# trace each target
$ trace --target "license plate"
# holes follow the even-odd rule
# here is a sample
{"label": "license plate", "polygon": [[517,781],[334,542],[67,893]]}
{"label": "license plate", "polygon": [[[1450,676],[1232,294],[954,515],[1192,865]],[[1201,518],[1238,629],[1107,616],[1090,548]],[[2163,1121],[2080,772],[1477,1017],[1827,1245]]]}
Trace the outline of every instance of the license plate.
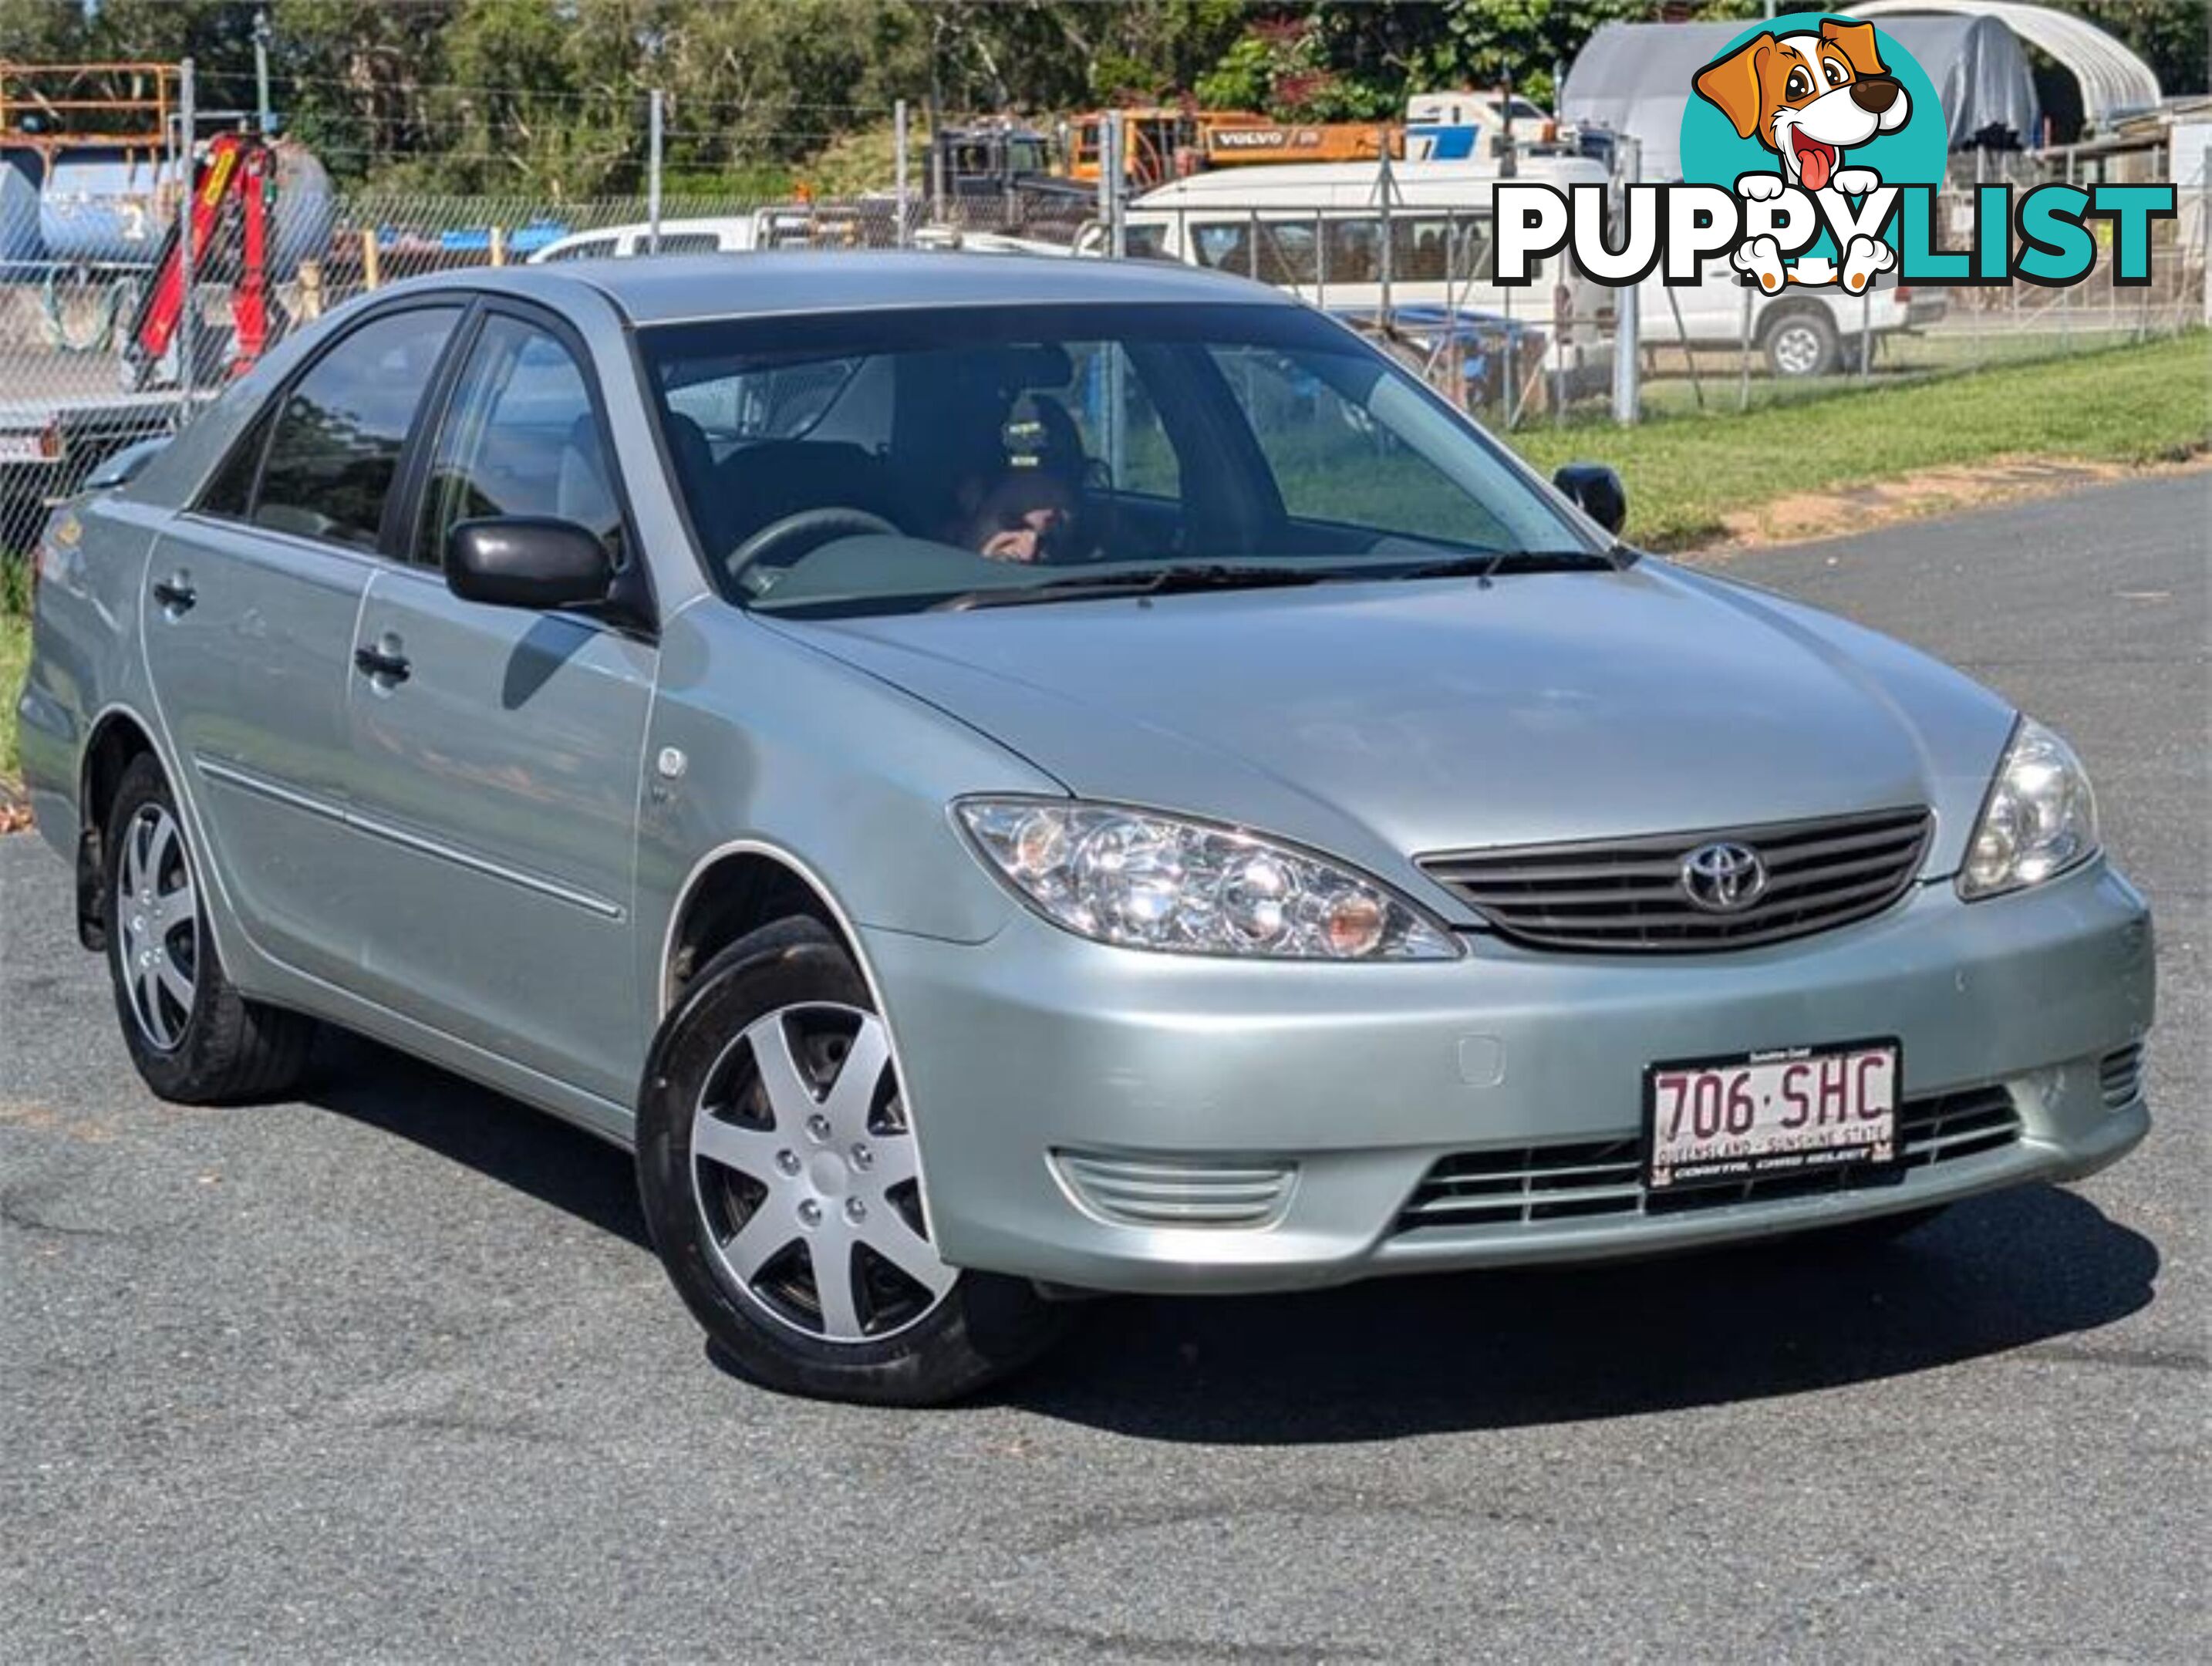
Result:
{"label": "license plate", "polygon": [[1902,1156],[1897,1135],[1902,1053],[1896,1040],[1886,1039],[1825,1046],[1782,1049],[1720,1058],[1653,1064],[1644,1073],[1646,1185],[1652,1189],[1730,1183],[1853,1165],[1893,1164]]}

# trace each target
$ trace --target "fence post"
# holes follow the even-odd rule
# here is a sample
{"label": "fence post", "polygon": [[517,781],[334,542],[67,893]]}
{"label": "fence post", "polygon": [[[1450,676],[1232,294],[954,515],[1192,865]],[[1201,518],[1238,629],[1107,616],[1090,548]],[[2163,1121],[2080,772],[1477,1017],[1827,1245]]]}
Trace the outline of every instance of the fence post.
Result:
{"label": "fence post", "polygon": [[1686,368],[1692,387],[1695,407],[1701,414],[1705,408],[1696,352],[1690,343],[1676,289],[1670,285],[1664,285],[1662,273],[1662,284],[1676,328],[1678,342],[1683,353]]}
{"label": "fence post", "polygon": [[375,228],[363,228],[359,234],[362,247],[364,290],[372,293],[380,287],[380,262]]}
{"label": "fence post", "polygon": [[1388,128],[1376,129],[1379,154],[1377,186],[1379,199],[1380,258],[1379,273],[1381,278],[1379,321],[1382,332],[1387,339],[1392,326],[1394,270],[1392,199],[1395,193]]}
{"label": "fence post", "polygon": [[1101,120],[1097,149],[1098,171],[1095,207],[1103,239],[1102,255],[1111,259],[1113,253],[1112,240],[1115,213],[1114,204],[1119,194],[1118,184],[1114,176],[1112,151],[1115,137],[1110,122]]}
{"label": "fence post", "polygon": [[1103,123],[1102,173],[1109,172],[1105,164],[1110,162],[1110,187],[1108,198],[1108,246],[1109,257],[1118,260],[1127,257],[1127,240],[1125,177],[1127,138],[1123,114],[1119,109],[1109,112]]}
{"label": "fence post", "polygon": [[904,248],[908,243],[908,103],[904,99],[898,99],[894,105],[894,159],[896,216],[895,246]]}
{"label": "fence post", "polygon": [[[1630,283],[1615,291],[1615,339],[1612,396],[1613,419],[1618,425],[1634,425],[1640,418],[1639,284]],[[1640,177],[1640,140],[1623,138],[1616,153],[1620,224],[1626,229],[1629,211],[1628,190]]]}
{"label": "fence post", "polygon": [[930,214],[933,223],[940,223],[945,219],[945,200],[947,187],[945,149],[941,142],[942,109],[933,92],[929,110],[930,145],[929,165]]}
{"label": "fence post", "polygon": [[652,88],[649,98],[648,174],[647,185],[648,253],[657,255],[660,250],[661,236],[664,130],[664,93],[659,88]]}
{"label": "fence post", "polygon": [[2202,295],[2203,322],[2212,327],[2212,146],[2207,146],[2200,156],[2200,230],[2203,235],[2203,258],[2198,271]]}
{"label": "fence post", "polygon": [[1739,378],[1739,412],[1747,410],[1750,399],[1750,373],[1753,330],[1753,293],[1750,285],[1740,278],[1739,284],[1742,290]]}
{"label": "fence post", "polygon": [[1519,382],[1517,372],[1516,329],[1513,315],[1513,299],[1516,290],[1515,287],[1499,286],[1502,292],[1502,310],[1504,318],[1503,375],[1501,392],[1504,427],[1510,433],[1516,425],[1519,401]]}
{"label": "fence post", "polygon": [[190,419],[194,391],[198,337],[196,325],[196,274],[193,218],[198,191],[196,161],[196,65],[189,56],[179,64],[179,177],[181,180],[179,231],[179,277],[178,329],[176,336],[179,424]]}

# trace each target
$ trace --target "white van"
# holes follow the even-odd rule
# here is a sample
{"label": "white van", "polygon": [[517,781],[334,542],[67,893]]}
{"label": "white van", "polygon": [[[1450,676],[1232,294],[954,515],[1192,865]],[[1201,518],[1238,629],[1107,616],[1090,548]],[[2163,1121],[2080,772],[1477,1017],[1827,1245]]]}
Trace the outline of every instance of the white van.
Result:
{"label": "white van", "polygon": [[[1380,163],[1268,166],[1206,173],[1172,182],[1135,200],[1126,214],[1125,243],[1132,257],[1168,259],[1255,277],[1334,313],[1371,316],[1384,304]],[[1589,280],[1564,253],[1538,262],[1530,284],[1502,289],[1492,279],[1494,167],[1482,163],[1429,162],[1394,167],[1390,178],[1389,302],[1393,309],[1487,313],[1545,333],[1547,371],[1564,374],[1573,391],[1609,375],[1613,292]],[[1603,165],[1578,156],[1525,160],[1518,177],[1559,185],[1607,181]],[[1078,254],[1103,252],[1105,228],[1092,223],[1078,237]]]}

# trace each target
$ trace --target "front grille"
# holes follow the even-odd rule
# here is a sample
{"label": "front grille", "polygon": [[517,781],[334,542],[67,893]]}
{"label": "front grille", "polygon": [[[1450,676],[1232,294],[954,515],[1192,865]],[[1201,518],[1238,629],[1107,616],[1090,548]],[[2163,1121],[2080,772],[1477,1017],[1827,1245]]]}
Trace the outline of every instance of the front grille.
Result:
{"label": "front grille", "polygon": [[[1844,1167],[1721,1184],[1648,1192],[1641,1183],[1640,1140],[1632,1138],[1459,1153],[1436,1163],[1401,1213],[1396,1230],[1527,1225],[1577,1217],[1665,1214],[1893,1184],[1895,1173]],[[1993,1085],[1906,1102],[1899,1115],[1906,1170],[1948,1162],[2002,1148],[2018,1140],[2021,1128],[2011,1097],[2002,1085]]]}
{"label": "front grille", "polygon": [[2100,1091],[2106,1110],[2117,1111],[2126,1107],[2141,1095],[2143,1060],[2143,1043],[2137,1043],[2105,1055],[2100,1065]]}
{"label": "front grille", "polygon": [[1158,1156],[1145,1157],[1054,1150],[1052,1159],[1068,1188],[1093,1213],[1116,1224],[1158,1227],[1257,1227],[1276,1219],[1288,1196],[1297,1170],[1294,1164],[1275,1162],[1217,1163]]}
{"label": "front grille", "polygon": [[[1923,860],[1933,820],[1925,808],[1910,808],[1841,818],[1634,838],[1435,854],[1419,858],[1420,867],[1470,905],[1501,934],[1534,947],[1617,952],[1695,952],[1732,949],[1807,935],[1867,917],[1891,905],[1911,885]],[[1723,842],[1744,846],[1758,853],[1768,873],[1765,889],[1747,906],[1734,913],[1711,913],[1692,905],[1681,881],[1684,860],[1704,845]]]}

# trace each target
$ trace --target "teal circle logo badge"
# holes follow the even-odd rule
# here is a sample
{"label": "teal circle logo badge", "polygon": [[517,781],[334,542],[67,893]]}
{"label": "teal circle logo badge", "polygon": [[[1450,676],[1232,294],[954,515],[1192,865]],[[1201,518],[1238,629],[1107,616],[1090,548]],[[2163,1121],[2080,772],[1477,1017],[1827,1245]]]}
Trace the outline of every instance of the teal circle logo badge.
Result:
{"label": "teal circle logo badge", "polygon": [[[1830,194],[1856,207],[1883,186],[1942,185],[1948,148],[1948,126],[1936,89],[1924,70],[1887,33],[1844,15],[1802,11],[1769,19],[1740,35],[1694,76],[1679,137],[1684,179],[1729,190],[1751,210],[1763,204],[1786,222],[1800,201],[1814,215],[1796,222],[1808,228],[1838,222],[1820,199]],[[1789,285],[1841,287],[1855,295],[1898,264],[1894,215],[1878,226],[1852,232],[1840,248],[1829,229],[1811,239],[1791,235],[1785,223],[1759,230],[1759,217],[1747,216],[1751,232],[1733,253],[1733,265],[1771,295]]]}

